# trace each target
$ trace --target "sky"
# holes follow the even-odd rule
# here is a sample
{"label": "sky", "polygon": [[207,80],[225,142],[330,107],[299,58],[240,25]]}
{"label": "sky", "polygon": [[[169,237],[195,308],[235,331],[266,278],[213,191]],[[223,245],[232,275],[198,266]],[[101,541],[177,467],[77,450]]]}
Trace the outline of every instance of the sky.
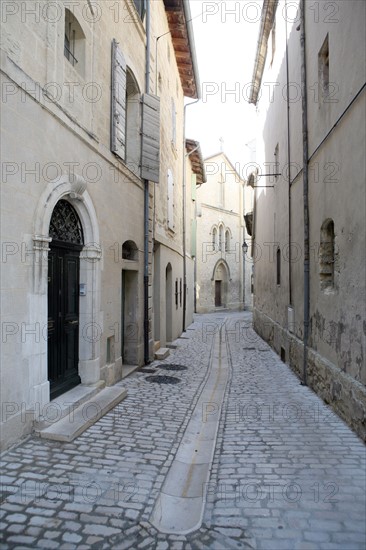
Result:
{"label": "sky", "polygon": [[[201,101],[187,110],[186,137],[200,142],[204,158],[219,152],[222,144],[223,150],[232,162],[244,164],[250,160],[250,151],[245,145],[255,138],[255,124],[256,120],[255,107],[247,102],[253,70],[259,30],[262,0],[190,0],[191,11],[201,88]],[[223,143],[219,141],[223,137]]]}

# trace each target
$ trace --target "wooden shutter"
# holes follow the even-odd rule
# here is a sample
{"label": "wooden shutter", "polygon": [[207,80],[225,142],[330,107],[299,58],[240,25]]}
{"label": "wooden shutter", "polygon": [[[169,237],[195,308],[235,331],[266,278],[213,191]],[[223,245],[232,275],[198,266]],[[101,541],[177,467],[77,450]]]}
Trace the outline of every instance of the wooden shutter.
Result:
{"label": "wooden shutter", "polygon": [[125,160],[126,152],[126,63],[122,52],[114,38],[112,45],[112,80],[111,119],[111,151],[123,160]]}
{"label": "wooden shutter", "polygon": [[171,170],[169,169],[167,173],[167,194],[168,206],[167,211],[168,217],[167,215],[168,221],[168,228],[172,230],[174,229],[174,180],[173,175]]}
{"label": "wooden shutter", "polygon": [[141,167],[141,177],[143,179],[158,183],[159,181],[160,155],[160,98],[150,94],[144,94],[142,97],[142,144]]}

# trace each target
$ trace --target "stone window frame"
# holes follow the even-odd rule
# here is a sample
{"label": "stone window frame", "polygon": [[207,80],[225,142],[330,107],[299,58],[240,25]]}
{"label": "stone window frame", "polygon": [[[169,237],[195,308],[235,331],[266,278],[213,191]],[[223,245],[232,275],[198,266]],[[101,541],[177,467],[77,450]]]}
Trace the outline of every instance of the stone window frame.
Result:
{"label": "stone window frame", "polygon": [[85,77],[85,61],[86,35],[78,19],[75,14],[65,7],[64,22],[64,58],[67,60],[80,76]]}

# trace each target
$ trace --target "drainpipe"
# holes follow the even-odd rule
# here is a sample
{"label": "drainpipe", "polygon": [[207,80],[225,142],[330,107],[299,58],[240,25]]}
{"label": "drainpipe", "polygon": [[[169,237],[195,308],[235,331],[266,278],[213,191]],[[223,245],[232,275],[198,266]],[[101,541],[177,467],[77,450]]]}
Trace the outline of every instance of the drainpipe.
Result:
{"label": "drainpipe", "polygon": [[[149,364],[149,181],[144,179],[144,360],[145,364]],[[145,79],[145,92],[150,93],[150,4],[149,0],[146,4],[146,57],[145,62],[146,66]]]}
{"label": "drainpipe", "polygon": [[309,160],[308,147],[308,128],[307,95],[306,52],[305,4],[305,0],[301,0],[300,9],[300,15],[301,35],[300,39],[301,45],[301,80],[302,102],[302,120],[303,154],[303,205],[304,227],[304,334],[303,343],[304,347],[303,358],[303,385],[307,385],[307,364],[310,308],[310,262],[309,239],[309,214],[308,191],[308,164]]}
{"label": "drainpipe", "polygon": [[[288,36],[288,25],[287,18],[285,18],[286,40],[286,70],[287,92],[287,147],[288,169],[288,237],[289,241],[288,254],[288,261],[289,295],[288,302],[291,307],[292,303],[292,283],[291,279],[292,269],[292,258],[291,241],[292,237],[291,214],[291,154],[290,131],[290,112],[289,89],[289,65]],[[285,0],[285,8],[287,14],[287,0]]]}
{"label": "drainpipe", "polygon": [[186,132],[186,108],[196,103],[200,100],[199,96],[194,102],[189,103],[184,106],[183,138],[183,202],[183,213],[182,211],[183,219],[182,223],[183,225],[183,311],[182,328],[182,332],[185,332],[186,316],[186,301],[187,287],[186,264],[186,158],[191,154],[198,149],[198,146],[189,153],[187,154],[185,153],[186,149],[185,139],[186,140],[185,134]]}
{"label": "drainpipe", "polygon": [[[243,249],[242,248],[243,262],[243,310],[245,311],[246,307],[245,303],[246,293],[246,273],[245,256]],[[242,187],[243,199],[242,203],[243,205],[243,219],[246,212],[245,195],[245,182]],[[244,220],[243,229],[243,245],[245,241],[246,243],[246,237],[245,235],[246,231],[245,222]]]}

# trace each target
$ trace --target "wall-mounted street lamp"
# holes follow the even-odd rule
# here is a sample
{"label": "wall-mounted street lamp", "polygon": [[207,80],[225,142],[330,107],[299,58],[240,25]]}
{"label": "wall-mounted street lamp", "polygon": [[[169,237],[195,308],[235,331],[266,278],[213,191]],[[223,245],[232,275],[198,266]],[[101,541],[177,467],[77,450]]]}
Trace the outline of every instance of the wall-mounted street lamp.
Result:
{"label": "wall-mounted street lamp", "polygon": [[243,244],[242,243],[242,247],[243,255],[245,256],[248,250],[248,245],[245,240]]}

